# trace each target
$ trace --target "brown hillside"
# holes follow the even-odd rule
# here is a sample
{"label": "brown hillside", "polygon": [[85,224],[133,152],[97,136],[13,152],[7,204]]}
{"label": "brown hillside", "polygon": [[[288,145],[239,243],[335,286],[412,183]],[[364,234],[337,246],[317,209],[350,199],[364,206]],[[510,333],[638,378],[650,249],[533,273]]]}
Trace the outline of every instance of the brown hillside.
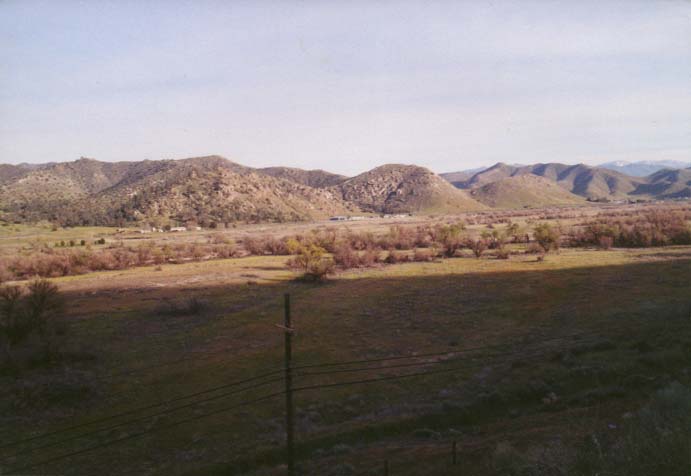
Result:
{"label": "brown hillside", "polygon": [[366,210],[387,213],[407,213],[411,212],[442,213],[481,209],[486,207],[474,200],[466,193],[455,188],[446,181],[426,168],[412,165],[391,164],[381,166],[345,181],[332,189],[339,192],[344,200],[356,204]]}
{"label": "brown hillside", "polygon": [[567,206],[582,205],[586,203],[583,197],[571,193],[552,180],[529,174],[501,179],[484,185],[470,191],[472,197],[482,203],[491,207],[502,208],[527,208],[551,206]]}
{"label": "brown hillside", "polygon": [[269,175],[277,178],[289,180],[301,184],[316,188],[327,188],[339,184],[348,178],[345,176],[331,173],[320,169],[314,170],[305,170],[297,168],[285,167],[270,167],[266,168],[257,169],[257,172]]}
{"label": "brown hillside", "polygon": [[552,180],[571,193],[589,198],[624,198],[629,194],[635,191],[638,186],[646,180],[636,177],[630,177],[619,172],[602,168],[592,167],[583,164],[571,165],[554,163],[523,166],[513,166],[502,163],[498,163],[491,167],[476,174],[468,180],[457,185],[463,188],[475,188],[507,178],[529,174]]}

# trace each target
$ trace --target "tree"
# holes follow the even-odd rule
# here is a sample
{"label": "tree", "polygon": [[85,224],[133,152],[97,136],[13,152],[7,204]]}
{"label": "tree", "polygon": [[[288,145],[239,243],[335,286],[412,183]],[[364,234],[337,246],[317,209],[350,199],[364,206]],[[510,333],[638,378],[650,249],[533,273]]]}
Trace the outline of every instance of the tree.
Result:
{"label": "tree", "polygon": [[9,363],[13,361],[13,349],[27,338],[30,332],[30,324],[22,308],[22,300],[23,294],[22,289],[18,286],[2,286],[0,289],[0,335],[2,339],[3,351]]}
{"label": "tree", "polygon": [[444,256],[449,257],[454,257],[457,251],[463,247],[463,237],[465,225],[460,222],[455,224],[449,225],[438,226],[436,230],[437,239],[443,250]]}
{"label": "tree", "polygon": [[326,252],[325,248],[312,244],[301,246],[295,257],[288,261],[288,267],[301,271],[303,274],[303,279],[313,281],[320,281],[325,279],[327,275],[333,272],[335,265],[333,260],[325,256]]}
{"label": "tree", "polygon": [[548,223],[542,223],[535,226],[534,231],[534,237],[538,244],[543,248],[546,253],[553,249],[558,251],[559,247],[560,231]]}
{"label": "tree", "polygon": [[32,336],[36,336],[41,343],[44,355],[50,355],[54,350],[55,337],[59,331],[58,319],[64,310],[64,301],[56,285],[44,279],[38,279],[29,283],[25,292],[20,286],[6,286],[0,287],[0,337],[5,355],[10,362],[14,361],[14,352],[16,348],[26,342]]}
{"label": "tree", "polygon": [[470,247],[477,259],[481,258],[482,254],[486,251],[488,247],[488,243],[486,239],[482,238],[474,239],[469,240],[468,245]]}

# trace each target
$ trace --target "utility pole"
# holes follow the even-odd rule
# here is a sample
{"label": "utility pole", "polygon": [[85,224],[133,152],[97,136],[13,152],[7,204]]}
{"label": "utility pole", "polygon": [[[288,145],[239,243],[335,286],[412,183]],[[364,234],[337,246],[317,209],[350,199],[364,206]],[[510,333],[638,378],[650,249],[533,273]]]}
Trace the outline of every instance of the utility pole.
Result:
{"label": "utility pole", "polygon": [[284,358],[285,370],[285,393],[286,415],[286,448],[287,454],[288,476],[296,476],[295,466],[294,443],[294,429],[292,383],[292,337],[293,331],[291,319],[290,294],[286,293],[284,296],[284,325],[285,329],[284,346],[285,354]]}

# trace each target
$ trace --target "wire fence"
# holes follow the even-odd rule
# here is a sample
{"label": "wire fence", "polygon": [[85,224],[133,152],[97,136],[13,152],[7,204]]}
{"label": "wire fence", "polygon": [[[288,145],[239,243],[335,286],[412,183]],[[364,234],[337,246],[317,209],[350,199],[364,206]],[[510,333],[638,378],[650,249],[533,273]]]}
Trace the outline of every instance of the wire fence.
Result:
{"label": "wire fence", "polygon": [[[443,374],[464,376],[470,371],[491,366],[505,365],[521,360],[544,358],[550,352],[563,351],[569,342],[589,346],[602,340],[602,335],[609,330],[622,330],[618,327],[594,331],[573,333],[542,339],[537,343],[524,344],[535,337],[531,332],[514,338],[518,348],[506,350],[507,344],[477,346],[458,349],[374,358],[295,365],[288,361],[283,368],[266,369],[263,373],[210,387],[164,400],[101,416],[87,421],[15,440],[0,443],[0,467],[2,474],[20,474],[82,455],[111,447],[138,438],[166,431],[183,425],[275,399],[290,393],[313,392],[362,385],[420,379]],[[110,374],[109,377],[117,377],[169,366],[195,359],[185,358]],[[52,450],[59,449],[68,444],[79,444],[78,449],[47,456]],[[449,462],[457,463],[457,442],[450,443]],[[108,439],[107,434],[117,429],[129,429],[128,434]],[[229,404],[203,412],[204,405],[212,402]],[[275,389],[280,385],[285,385],[288,370],[293,384],[289,388]],[[381,474],[392,474],[387,460],[383,464]],[[158,423],[159,417],[177,416],[174,421]],[[185,411],[194,411],[194,416],[181,416]],[[329,378],[328,382],[310,382],[320,378]],[[106,436],[105,441],[93,442]],[[285,329],[286,333],[292,333],[293,329]],[[257,390],[265,391],[255,396]],[[231,402],[235,397],[242,400]],[[204,354],[196,359],[205,359]]]}

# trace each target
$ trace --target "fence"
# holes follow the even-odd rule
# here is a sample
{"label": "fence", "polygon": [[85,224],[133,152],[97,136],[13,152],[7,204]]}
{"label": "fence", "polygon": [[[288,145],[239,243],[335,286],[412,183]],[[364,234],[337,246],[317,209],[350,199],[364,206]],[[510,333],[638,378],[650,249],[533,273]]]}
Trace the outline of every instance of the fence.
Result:
{"label": "fence", "polygon": [[[245,379],[224,383],[192,393],[134,408],[123,412],[107,415],[82,423],[0,444],[0,466],[9,466],[1,474],[21,473],[109,447],[151,434],[171,429],[192,422],[263,402],[283,397],[285,408],[285,458],[288,476],[297,476],[295,446],[294,393],[324,390],[380,382],[422,378],[432,375],[460,373],[498,363],[543,356],[557,345],[568,339],[597,337],[601,331],[576,333],[542,340],[540,345],[507,352],[502,345],[488,345],[455,350],[346,361],[296,365],[292,361],[292,341],[295,330],[291,319],[290,296],[285,294],[284,323],[278,326],[284,331],[284,366]],[[283,389],[184,418],[86,446],[77,450],[41,459],[41,452],[69,443],[88,440],[112,431],[143,423],[187,409],[199,409],[202,404],[222,401],[273,384],[283,384]],[[365,378],[352,378],[324,384],[294,385],[304,378],[315,376],[337,376],[376,372],[381,375]],[[448,443],[448,460],[452,466],[458,465],[458,442],[452,441]],[[136,372],[186,361],[191,359],[180,360],[136,369],[110,376],[126,376]],[[476,354],[484,351],[482,362],[471,361],[458,363],[459,357]],[[380,474],[393,474],[389,460],[383,460]],[[31,458],[29,462],[17,465],[16,460]]]}

